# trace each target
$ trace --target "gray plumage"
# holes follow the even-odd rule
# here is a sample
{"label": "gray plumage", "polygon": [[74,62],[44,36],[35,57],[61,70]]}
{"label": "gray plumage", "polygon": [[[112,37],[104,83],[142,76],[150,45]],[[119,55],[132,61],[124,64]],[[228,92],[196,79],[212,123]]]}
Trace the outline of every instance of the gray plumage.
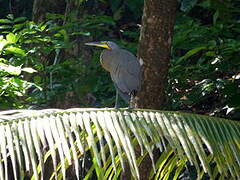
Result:
{"label": "gray plumage", "polygon": [[[128,102],[130,101],[130,96],[133,92],[134,93],[140,89],[141,69],[140,63],[136,57],[130,52],[126,50],[121,48],[116,44],[114,42],[108,41],[103,42],[107,45],[107,49],[104,49],[100,57],[100,61],[103,68],[110,72],[111,77],[117,90],[117,91],[124,100]],[[96,45],[95,41],[94,43],[85,43],[88,45]],[[118,106],[116,101],[115,107],[116,106]],[[98,45],[102,48],[103,46]]]}
{"label": "gray plumage", "polygon": [[130,95],[131,92],[138,91],[140,87],[140,65],[137,59],[134,55],[127,51],[119,48],[120,49],[104,50],[101,55],[101,60],[100,60],[103,67],[105,69],[110,72],[111,77],[120,94],[124,100],[129,101]]}

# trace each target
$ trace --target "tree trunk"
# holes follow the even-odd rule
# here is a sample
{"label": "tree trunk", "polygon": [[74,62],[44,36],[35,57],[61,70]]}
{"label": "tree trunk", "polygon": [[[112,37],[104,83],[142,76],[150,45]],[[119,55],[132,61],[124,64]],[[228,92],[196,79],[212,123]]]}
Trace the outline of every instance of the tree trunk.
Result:
{"label": "tree trunk", "polygon": [[[143,73],[141,87],[141,91],[137,93],[134,106],[140,108],[157,109],[161,109],[166,101],[165,92],[165,87],[169,66],[170,55],[171,47],[171,43],[173,35],[176,12],[177,0],[145,0],[143,13],[142,20],[142,24],[139,43],[138,52],[138,56],[141,61],[143,61]],[[146,157],[142,162],[139,167],[140,177],[143,180],[148,179],[150,171],[148,170],[152,168],[152,163],[150,157]],[[140,148],[136,148],[136,155],[137,157],[141,156]],[[154,153],[155,160],[159,155],[159,151],[155,148]]]}
{"label": "tree trunk", "polygon": [[135,106],[139,108],[161,109],[166,100],[165,95],[165,86],[168,72],[170,55],[172,37],[173,35],[173,29],[175,21],[176,12],[177,0],[145,0],[143,13],[142,20],[142,24],[140,37],[138,51],[138,55],[139,59],[143,60],[143,71],[141,91],[137,95],[135,101],[136,102]]}

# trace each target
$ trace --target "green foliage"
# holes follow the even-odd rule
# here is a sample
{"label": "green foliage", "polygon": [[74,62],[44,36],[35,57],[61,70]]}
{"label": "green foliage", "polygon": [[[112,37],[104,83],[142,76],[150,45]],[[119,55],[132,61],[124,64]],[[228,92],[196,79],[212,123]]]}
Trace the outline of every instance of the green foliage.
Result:
{"label": "green foliage", "polygon": [[[194,18],[188,15],[182,13],[178,14],[173,43],[173,58],[171,62],[169,85],[170,85],[169,95],[170,95],[171,108],[176,109],[181,109],[221,116],[229,116],[233,118],[239,118],[240,108],[240,92],[239,87],[240,83],[239,79],[240,66],[240,62],[238,57],[240,48],[239,23],[236,15],[240,12],[234,7],[234,3],[229,1],[224,2],[224,6],[219,3],[211,1],[204,1],[191,11],[196,11],[199,7],[203,8],[197,12],[200,13],[210,13],[212,19],[201,19],[200,14]],[[210,20],[211,22],[205,23]]]}
{"label": "green foliage", "polygon": [[[58,68],[54,73],[57,80],[61,79],[61,82],[58,81],[59,88],[55,90],[50,99],[52,99],[60,94],[64,96],[70,92],[73,94],[74,98],[78,100],[77,106],[112,106],[115,99],[115,90],[108,73],[102,69],[99,61],[100,51],[94,50],[95,51],[92,55],[91,59],[83,59],[80,49],[79,58],[74,57],[59,61]],[[97,40],[112,40],[125,47],[135,53],[137,49],[136,43],[138,40],[139,27],[134,24],[134,29],[130,29],[132,25],[124,24],[124,29],[117,23],[121,20],[125,18],[125,12],[129,13],[127,4],[122,2],[119,5],[118,2],[102,2],[107,4],[112,10],[113,6],[120,7],[122,12],[116,17],[112,11],[111,14],[104,14],[107,9],[99,10],[94,15],[86,12],[82,17],[78,18],[72,14],[73,12],[66,16],[55,14],[48,14],[48,18],[53,21],[62,21],[66,18],[67,20],[64,25],[58,26],[60,29],[62,28],[66,29],[66,33],[69,37],[70,43],[76,46],[76,40],[82,47],[83,43],[82,40],[84,36],[89,36]],[[94,98],[93,102],[86,101],[86,97],[90,96]],[[61,62],[65,61],[65,66],[61,68]],[[133,42],[129,43],[129,38]],[[63,78],[66,80],[64,84]],[[68,73],[65,71],[69,69]],[[71,49],[66,51],[72,51]],[[71,67],[72,62],[73,66]],[[56,101],[56,97],[54,101]]]}
{"label": "green foliage", "polygon": [[[27,55],[25,51],[21,46],[19,42],[20,40],[20,35],[9,32],[4,32],[8,34],[4,37],[5,36],[0,36],[0,103],[0,109],[17,108],[21,108],[25,107],[24,101],[27,98],[22,98],[27,95],[27,90],[31,87],[38,87],[34,84],[23,79],[24,73],[33,73],[37,71],[33,69],[28,67],[23,67],[21,62],[18,62],[18,60],[26,58]],[[0,23],[5,23],[12,24],[12,21],[8,19],[0,19]]]}
{"label": "green foliage", "polygon": [[[119,179],[122,171],[127,168],[126,163],[128,163],[131,174],[135,179],[139,179],[139,168],[140,164],[147,155],[152,158],[152,166],[148,167],[151,179],[174,179],[183,178],[182,173],[186,171],[186,166],[191,162],[191,171],[197,172],[195,178],[190,179],[223,179],[238,179],[240,175],[240,166],[239,161],[240,149],[239,145],[240,135],[238,130],[240,126],[239,122],[219,118],[179,112],[137,109],[132,110],[128,109],[119,109],[105,108],[101,109],[93,108],[75,108],[64,110],[55,109],[33,110],[20,110],[4,111],[0,113],[0,132],[1,156],[0,166],[5,168],[0,168],[0,178],[2,179],[11,170],[15,176],[10,179],[22,179],[29,175],[36,179],[40,179],[40,175],[45,179],[51,179],[46,176],[52,174],[51,178],[64,179],[75,179],[75,175],[78,179]],[[154,149],[160,151],[158,160],[154,163],[153,152]],[[137,155],[136,151],[141,152],[141,155]],[[75,169],[66,171],[70,167]]]}
{"label": "green foliage", "polygon": [[[85,41],[84,37],[89,37],[90,40],[110,40],[114,41],[136,54],[143,4],[143,0],[126,0],[122,1],[114,0],[88,0],[83,2],[82,10],[77,9],[65,14],[47,14],[48,21],[38,24],[21,17],[10,15],[0,21],[0,109],[21,108],[59,107],[64,108],[75,106],[81,107],[92,106],[112,106],[115,98],[114,88],[108,73],[101,68],[99,61],[100,51],[94,49],[94,53],[89,51],[91,61],[86,61],[81,54],[73,54]],[[184,12],[178,12],[173,41],[171,65],[169,74],[167,94],[169,95],[168,109],[181,110],[239,119],[240,111],[240,63],[239,59],[240,41],[239,9],[240,5],[239,1],[193,0],[180,0],[180,9]],[[120,125],[128,125],[135,136],[131,141],[133,145],[139,143],[146,148],[143,154],[143,158],[150,153],[152,144],[147,141],[151,138],[156,143],[158,139],[171,140],[169,145],[156,163],[157,168],[156,175],[152,169],[150,176],[159,179],[175,179],[187,173],[186,166],[190,168],[189,158],[197,168],[192,171],[194,175],[204,176],[204,171],[213,172],[212,176],[216,178],[238,172],[239,167],[235,166],[236,172],[224,164],[226,159],[231,160],[237,154],[230,154],[238,148],[235,144],[230,147],[221,142],[238,135],[235,127],[227,124],[220,119],[209,119],[213,122],[202,121],[196,116],[189,118],[181,117],[176,114],[170,118],[154,125],[144,124],[155,121],[152,112],[148,115],[142,113],[146,118],[138,124],[139,121],[131,121],[137,116],[119,116],[113,124],[126,117],[126,121]],[[50,146],[50,152],[43,158],[48,159],[54,158],[55,147],[61,149],[57,152],[69,159],[69,154],[75,156],[72,164],[77,164],[76,156],[80,157],[80,162],[86,163],[86,153],[74,152],[73,148],[68,152],[58,144],[62,139],[63,146],[80,147],[79,142],[75,143],[65,143],[66,138],[71,139],[72,134],[81,129],[80,140],[90,137],[93,132],[95,136],[87,140],[84,148],[88,152],[87,156],[95,156],[90,163],[91,167],[85,167],[87,177],[97,176],[106,178],[119,177],[121,170],[121,155],[112,155],[119,153],[119,148],[109,142],[104,144],[97,140],[102,152],[107,152],[107,157],[98,153],[99,148],[89,151],[94,145],[94,140],[101,137],[101,132],[107,132],[105,136],[117,142],[114,129],[106,130],[103,123],[100,131],[96,130],[99,124],[94,119],[96,112],[90,113],[93,126],[84,121],[82,124],[74,120],[76,113],[61,113],[50,116],[59,120],[55,123],[45,122],[48,126],[40,125],[46,134],[53,135],[56,146]],[[14,128],[19,125],[18,129],[24,140],[30,140],[28,148],[38,150],[36,142],[31,142],[32,136],[36,135],[36,123],[41,123],[41,118],[27,120],[23,124],[19,121],[10,125],[5,125],[0,132],[4,132],[18,140],[15,131],[9,131],[9,127]],[[64,176],[64,167],[69,167],[68,160],[61,157],[61,161],[58,165],[56,170],[60,177]],[[155,126],[165,128],[164,136],[159,137],[159,129],[153,130],[149,129]],[[32,163],[36,165],[36,154],[30,154]],[[205,137],[214,144],[206,147],[201,143],[207,144]],[[104,168],[99,166],[99,156],[105,164]],[[12,157],[16,154],[10,148],[8,157]],[[217,149],[215,143],[220,140],[221,150]],[[8,137],[6,147],[12,147]],[[108,112],[103,116],[112,123],[112,118],[105,116]],[[237,143],[237,139],[232,139],[226,143],[232,142]],[[30,125],[33,130],[24,132]],[[195,140],[191,139],[195,134],[198,134]],[[21,140],[20,144],[25,146],[25,141]],[[3,7],[10,5],[4,1]],[[62,131],[72,129],[72,133]],[[210,155],[213,149],[217,154]],[[110,164],[115,160],[116,166]],[[26,16],[32,13],[29,9]],[[196,156],[202,158],[195,161]],[[51,141],[51,136],[48,137],[47,141]],[[89,120],[89,115],[83,114]],[[0,169],[0,175],[5,173]],[[123,158],[130,158],[123,154]],[[5,158],[1,163],[7,162]],[[214,162],[222,164],[217,166]],[[28,156],[25,151],[24,157]],[[202,138],[200,143],[198,137]],[[137,163],[142,162],[140,158]],[[37,169],[40,170],[41,163]],[[81,11],[81,16],[77,15]],[[35,178],[37,173],[35,168]],[[0,139],[4,142],[5,138]],[[95,128],[92,132],[91,128]]]}
{"label": "green foliage", "polygon": [[[21,17],[15,18],[10,15],[6,18],[0,20],[3,37],[2,45],[7,41],[12,43],[4,48],[4,63],[17,67],[31,67],[37,71],[30,75],[21,71],[21,78],[42,87],[42,91],[35,87],[31,87],[28,93],[31,97],[24,103],[34,107],[44,106],[53,107],[86,106],[112,106],[114,101],[114,89],[108,73],[102,69],[99,62],[100,50],[88,51],[91,56],[87,62],[81,54],[84,50],[77,54],[72,55],[78,45],[82,45],[85,37],[95,40],[111,40],[116,42],[136,54],[139,35],[139,26],[141,19],[143,1],[136,0],[122,1],[91,0],[82,2],[81,8],[85,10],[83,15],[79,17],[77,9],[67,14],[47,14],[48,21],[38,25]],[[182,0],[180,5],[183,12],[178,13],[173,41],[172,56],[167,93],[169,97],[168,109],[193,111],[200,113],[238,118],[240,106],[239,77],[239,27],[238,18],[240,2],[230,1],[219,2],[214,0],[202,0],[196,1]],[[67,102],[65,106],[62,102]]]}
{"label": "green foliage", "polygon": [[[1,19],[3,33],[6,38],[2,38],[0,47],[2,52],[1,56],[5,58],[4,60],[17,67],[21,67],[30,66],[39,71],[31,76],[23,75],[22,79],[27,79],[37,84],[43,88],[40,92],[40,88],[31,88],[31,97],[28,97],[28,102],[24,103],[32,106],[51,105],[56,99],[56,97],[64,97],[65,94],[71,92],[75,94],[73,98],[80,101],[80,98],[92,91],[99,93],[105,93],[108,88],[113,92],[113,87],[107,87],[104,89],[100,86],[105,85],[102,83],[106,80],[101,80],[101,83],[97,83],[99,78],[96,74],[102,73],[107,74],[103,70],[99,71],[101,68],[98,59],[93,61],[86,66],[81,58],[74,58],[67,55],[65,49],[71,49],[73,44],[70,40],[73,36],[82,35],[88,35],[82,31],[74,31],[71,35],[70,33],[76,24],[75,22],[72,22],[63,26],[57,25],[51,20],[46,23],[43,23],[38,25],[30,21],[26,21],[22,18]],[[14,101],[18,101],[18,105],[20,108],[20,100],[11,100],[7,99],[8,103],[5,108],[12,106],[16,108],[16,105],[12,105]],[[105,23],[112,23],[108,18],[103,17],[94,20],[93,24],[101,22],[103,18],[105,18]],[[52,14],[51,18],[55,19],[60,17]],[[22,90],[20,95],[26,94],[26,89]],[[90,27],[91,24],[86,25],[82,23],[82,27]],[[80,102],[79,105],[85,106],[86,104]],[[31,72],[31,70],[24,68],[25,71]],[[18,76],[20,72],[16,72]]]}
{"label": "green foliage", "polygon": [[[83,59],[81,54],[74,54],[76,44],[82,44],[82,37],[86,36],[90,36],[97,40],[112,40],[132,51],[136,55],[137,48],[136,44],[138,40],[139,30],[138,22],[140,24],[143,1],[114,1],[110,2],[106,1],[95,3],[93,7],[107,6],[107,8],[97,8],[95,15],[87,11],[83,16],[79,18],[77,8],[72,10],[64,15],[51,13],[47,14],[47,22],[39,24],[29,21],[22,17],[13,18],[13,15],[8,15],[7,18],[0,20],[0,31],[8,40],[15,41],[15,45],[5,50],[4,58],[8,61],[11,59],[11,66],[31,67],[38,72],[30,75],[23,73],[22,78],[43,88],[41,90],[32,86],[27,92],[28,97],[22,98],[22,103],[32,108],[46,106],[55,107],[84,106],[113,106],[115,98],[115,90],[111,81],[108,73],[101,68],[99,61],[99,51],[93,54],[92,61]],[[90,7],[95,0],[82,2]],[[109,7],[112,11],[105,13]],[[9,101],[9,108],[13,102]],[[134,16],[129,17],[133,12]],[[10,55],[14,53],[14,58]]]}

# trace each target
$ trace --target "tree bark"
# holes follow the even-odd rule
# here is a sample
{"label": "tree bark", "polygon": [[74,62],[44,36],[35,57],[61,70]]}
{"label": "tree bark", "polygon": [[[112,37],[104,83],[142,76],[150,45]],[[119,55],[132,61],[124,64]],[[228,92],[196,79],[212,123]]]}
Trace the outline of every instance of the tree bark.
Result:
{"label": "tree bark", "polygon": [[[143,74],[142,75],[141,90],[137,94],[135,99],[134,106],[139,108],[158,109],[162,109],[166,99],[165,92],[165,87],[169,66],[170,54],[176,13],[177,0],[145,0],[143,13],[142,20],[142,24],[139,43],[138,52],[138,56],[139,60],[143,62],[142,70]],[[152,168],[152,163],[150,157],[146,157],[140,165],[139,169],[140,175],[140,179],[144,180],[149,178],[150,169]],[[140,148],[136,148],[135,152],[137,157],[141,157]],[[156,160],[159,155],[159,151],[156,149],[154,149],[154,157]]]}
{"label": "tree bark", "polygon": [[145,0],[143,13],[142,20],[142,24],[139,43],[138,51],[138,55],[139,59],[143,61],[143,71],[141,91],[137,95],[135,101],[135,107],[142,108],[157,109],[161,109],[164,104],[166,99],[165,94],[165,85],[167,77],[168,72],[172,38],[173,34],[173,29],[175,21],[176,12],[177,0]]}

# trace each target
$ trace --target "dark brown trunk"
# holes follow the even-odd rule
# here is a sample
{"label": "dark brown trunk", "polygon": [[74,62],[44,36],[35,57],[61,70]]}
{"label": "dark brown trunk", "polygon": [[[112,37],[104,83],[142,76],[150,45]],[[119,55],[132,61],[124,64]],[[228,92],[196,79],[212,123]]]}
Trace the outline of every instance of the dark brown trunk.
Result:
{"label": "dark brown trunk", "polygon": [[[177,0],[145,0],[142,20],[142,24],[140,37],[138,51],[138,56],[141,62],[143,60],[143,71],[141,91],[136,95],[134,106],[139,108],[158,109],[162,109],[166,99],[165,94],[165,90],[170,58],[171,45],[175,20],[176,12]],[[139,168],[140,175],[140,179],[144,180],[149,178],[150,169],[152,169],[152,163],[150,157],[146,157],[142,162]],[[159,153],[156,148],[154,151],[154,156],[157,160]],[[139,148],[135,150],[138,158],[140,156],[140,152]]]}
{"label": "dark brown trunk", "polygon": [[176,12],[177,0],[145,0],[144,6],[144,10],[142,20],[142,24],[140,38],[138,50],[138,55],[139,59],[143,60],[143,73],[141,91],[137,94],[136,101],[136,107],[140,108],[159,109],[163,108],[163,104],[165,103],[165,88],[166,80],[168,72],[170,55],[171,45],[172,38]]}

